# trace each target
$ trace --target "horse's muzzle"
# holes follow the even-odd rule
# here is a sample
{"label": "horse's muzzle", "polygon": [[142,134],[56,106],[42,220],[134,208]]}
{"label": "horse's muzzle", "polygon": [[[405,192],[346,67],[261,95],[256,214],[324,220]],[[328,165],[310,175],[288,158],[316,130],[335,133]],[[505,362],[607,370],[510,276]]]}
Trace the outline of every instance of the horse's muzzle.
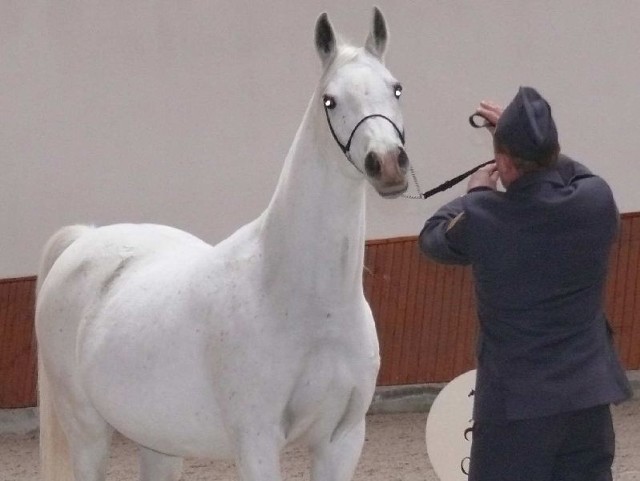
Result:
{"label": "horse's muzzle", "polygon": [[364,165],[366,174],[368,175],[372,184],[381,196],[386,197],[397,197],[406,191],[408,187],[407,174],[409,163],[409,159],[404,148],[399,147],[394,151],[381,154],[371,151],[366,155]]}

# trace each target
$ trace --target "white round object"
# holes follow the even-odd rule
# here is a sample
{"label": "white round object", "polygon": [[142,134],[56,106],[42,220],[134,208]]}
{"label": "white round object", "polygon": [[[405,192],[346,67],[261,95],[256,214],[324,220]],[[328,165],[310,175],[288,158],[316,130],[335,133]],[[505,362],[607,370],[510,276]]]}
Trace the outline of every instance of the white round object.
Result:
{"label": "white round object", "polygon": [[470,429],[474,426],[472,419],[476,374],[476,370],[471,370],[457,377],[446,385],[438,395],[434,401],[428,415],[426,427],[426,442],[428,456],[436,474],[441,481],[467,481],[472,437]]}

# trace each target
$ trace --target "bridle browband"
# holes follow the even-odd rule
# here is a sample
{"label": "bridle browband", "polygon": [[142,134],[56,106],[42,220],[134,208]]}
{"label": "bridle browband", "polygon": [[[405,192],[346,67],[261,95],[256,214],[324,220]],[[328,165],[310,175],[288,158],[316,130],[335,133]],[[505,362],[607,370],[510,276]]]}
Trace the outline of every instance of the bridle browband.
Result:
{"label": "bridle browband", "polygon": [[[366,120],[377,117],[385,119],[393,126],[399,137],[403,147],[405,144],[405,133],[399,129],[397,125],[389,118],[382,114],[371,114],[364,117],[356,124],[350,134],[346,144],[342,144],[336,134],[331,122],[329,114],[329,108],[324,104],[325,114],[330,132],[346,158],[357,171],[364,175],[366,174],[351,160],[350,149],[352,140],[357,130]],[[404,197],[416,199],[426,199],[434,195],[450,188],[456,185],[474,173],[481,168],[496,161],[492,159],[477,166],[443,183],[438,186],[416,196],[403,194]],[[469,119],[470,124],[475,128],[479,128],[493,125],[489,123],[479,124],[474,121],[476,116],[480,116],[480,114],[473,114]],[[410,171],[417,189],[420,193],[420,188],[413,168],[410,164]]]}

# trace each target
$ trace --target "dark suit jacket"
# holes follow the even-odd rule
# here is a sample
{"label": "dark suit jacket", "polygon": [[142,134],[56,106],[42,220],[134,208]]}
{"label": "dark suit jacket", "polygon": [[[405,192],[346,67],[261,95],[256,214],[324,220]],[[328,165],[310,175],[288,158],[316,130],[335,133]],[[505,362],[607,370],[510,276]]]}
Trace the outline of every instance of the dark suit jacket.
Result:
{"label": "dark suit jacket", "polygon": [[420,235],[420,249],[436,261],[459,264],[471,264],[474,274],[480,329],[477,351],[477,374],[474,415],[475,420],[500,421],[539,417],[622,401],[630,396],[631,390],[614,348],[603,307],[604,290],[610,250],[618,230],[619,216],[612,194],[606,182],[578,163],[561,155],[557,166],[551,169],[524,175],[502,192],[485,189],[471,192],[447,204],[428,219]]}

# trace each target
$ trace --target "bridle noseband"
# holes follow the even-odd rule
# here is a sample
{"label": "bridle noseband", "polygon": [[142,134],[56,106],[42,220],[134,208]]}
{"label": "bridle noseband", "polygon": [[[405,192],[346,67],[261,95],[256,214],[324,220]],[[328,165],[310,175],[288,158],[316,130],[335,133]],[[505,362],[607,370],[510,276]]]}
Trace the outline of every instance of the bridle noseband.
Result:
{"label": "bridle noseband", "polygon": [[[365,116],[356,124],[351,133],[346,144],[342,144],[336,134],[331,122],[329,114],[329,108],[324,104],[325,114],[330,131],[334,139],[347,159],[359,173],[365,175],[359,167],[351,160],[350,149],[351,143],[356,131],[366,120],[378,117],[387,120],[395,129],[401,141],[403,147],[405,144],[405,135],[391,119],[384,115],[380,114],[373,114]],[[492,159],[477,166],[445,182],[434,188],[422,193],[412,166],[410,164],[410,171],[419,194],[418,196],[410,195],[403,195],[403,197],[415,199],[426,199],[436,194],[452,187],[471,175],[481,168],[496,161]],[[480,128],[490,126],[494,126],[486,118],[484,123],[478,123],[475,119],[476,115],[483,118],[480,114],[474,114],[468,118],[470,123],[474,128]]]}
{"label": "bridle noseband", "polygon": [[338,145],[347,159],[360,173],[364,174],[360,168],[355,164],[351,158],[350,151],[351,143],[357,130],[366,120],[379,117],[385,119],[393,126],[399,137],[402,145],[405,146],[405,138],[404,131],[400,131],[397,125],[388,117],[382,114],[373,114],[363,117],[353,128],[346,144],[342,144],[336,134],[331,122],[329,114],[329,110],[325,104],[324,109],[330,132]]}

